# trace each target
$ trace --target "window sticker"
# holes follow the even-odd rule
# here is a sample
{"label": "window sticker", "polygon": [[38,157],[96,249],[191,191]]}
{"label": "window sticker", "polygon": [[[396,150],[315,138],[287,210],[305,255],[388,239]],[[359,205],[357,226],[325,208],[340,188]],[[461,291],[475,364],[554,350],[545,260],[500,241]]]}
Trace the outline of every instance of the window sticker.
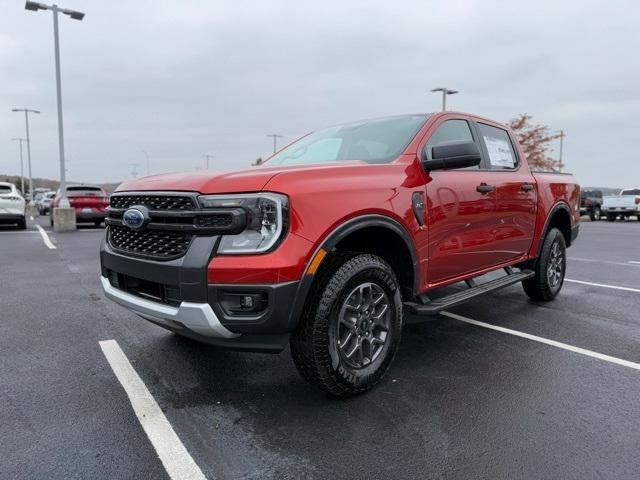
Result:
{"label": "window sticker", "polygon": [[516,165],[515,159],[513,155],[512,150],[508,142],[502,139],[488,136],[484,136],[484,140],[489,154],[491,166],[494,166],[506,168],[514,168]]}

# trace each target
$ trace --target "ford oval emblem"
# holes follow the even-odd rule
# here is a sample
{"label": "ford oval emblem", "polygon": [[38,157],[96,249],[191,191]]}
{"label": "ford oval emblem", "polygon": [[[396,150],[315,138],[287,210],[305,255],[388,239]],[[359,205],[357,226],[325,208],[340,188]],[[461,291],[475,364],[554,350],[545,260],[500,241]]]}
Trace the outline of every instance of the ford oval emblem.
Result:
{"label": "ford oval emblem", "polygon": [[127,226],[132,229],[139,229],[143,227],[145,223],[145,215],[140,209],[136,208],[130,208],[124,212],[123,217],[123,223]]}

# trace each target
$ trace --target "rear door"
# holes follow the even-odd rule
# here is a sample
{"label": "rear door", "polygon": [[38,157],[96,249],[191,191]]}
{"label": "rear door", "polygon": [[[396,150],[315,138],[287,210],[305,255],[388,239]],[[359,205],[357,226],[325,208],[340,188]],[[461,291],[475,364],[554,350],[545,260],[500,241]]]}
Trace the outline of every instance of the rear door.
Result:
{"label": "rear door", "polygon": [[[490,173],[478,166],[465,169],[433,171],[429,173],[426,186],[428,221],[428,284],[432,285],[453,280],[457,277],[489,267],[495,264],[494,232],[496,228],[495,205],[495,192],[488,184]],[[447,115],[435,128],[426,141],[427,156],[431,155],[432,147],[444,142],[459,141],[474,141],[481,150],[479,140],[471,122],[467,119]]]}
{"label": "rear door", "polygon": [[498,126],[478,121],[474,125],[485,156],[484,175],[485,181],[494,188],[496,206],[495,217],[496,221],[491,232],[493,236],[494,258],[496,264],[507,262],[527,254],[532,243],[535,229],[537,193],[535,180],[526,163],[519,158],[514,142],[508,131]]}

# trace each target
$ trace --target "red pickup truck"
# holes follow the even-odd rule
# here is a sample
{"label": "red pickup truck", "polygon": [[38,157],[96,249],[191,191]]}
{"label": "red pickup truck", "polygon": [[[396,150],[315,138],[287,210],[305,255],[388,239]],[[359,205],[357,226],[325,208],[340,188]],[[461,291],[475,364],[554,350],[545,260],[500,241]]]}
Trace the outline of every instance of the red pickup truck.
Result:
{"label": "red pickup truck", "polygon": [[[427,316],[520,281],[527,296],[538,301],[552,300],[562,288],[566,265],[566,248],[576,240],[579,224],[579,188],[567,174],[532,173],[513,133],[501,124],[469,114],[448,112],[390,117],[341,125],[311,133],[281,150],[260,167],[231,173],[193,172],[152,176],[126,182],[112,195],[106,223],[108,227],[101,249],[102,283],[106,296],[154,323],[179,334],[215,345],[256,351],[279,352],[289,343],[295,364],[306,379],[336,397],[361,393],[376,384],[388,369],[400,342],[404,312]],[[494,271],[503,274],[485,282],[477,278]],[[459,284],[453,293],[443,294],[441,287]]]}

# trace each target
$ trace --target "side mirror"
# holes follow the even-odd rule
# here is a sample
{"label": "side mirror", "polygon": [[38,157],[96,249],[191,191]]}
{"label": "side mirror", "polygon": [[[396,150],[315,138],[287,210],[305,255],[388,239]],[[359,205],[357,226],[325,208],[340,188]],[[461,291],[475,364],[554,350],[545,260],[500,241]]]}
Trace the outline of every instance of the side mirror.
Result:
{"label": "side mirror", "polygon": [[429,171],[447,169],[457,169],[480,165],[481,158],[480,152],[475,142],[461,141],[455,142],[445,142],[432,147],[432,152],[431,159],[428,158],[426,147],[422,157],[422,165],[425,171]]}

